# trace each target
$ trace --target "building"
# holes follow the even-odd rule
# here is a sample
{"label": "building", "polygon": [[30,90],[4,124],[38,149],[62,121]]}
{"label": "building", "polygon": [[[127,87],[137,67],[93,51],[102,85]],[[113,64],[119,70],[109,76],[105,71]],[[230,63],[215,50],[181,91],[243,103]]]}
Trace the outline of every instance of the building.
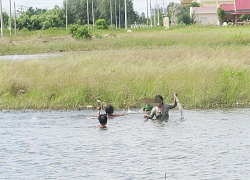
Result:
{"label": "building", "polygon": [[190,7],[190,16],[191,18],[193,14],[195,17],[195,21],[200,24],[205,25],[218,25],[219,22],[217,14],[217,7],[215,6],[212,7]]}
{"label": "building", "polygon": [[181,4],[181,5],[186,6],[190,5],[193,1],[194,0],[180,0]]}
{"label": "building", "polygon": [[194,0],[202,6],[200,7],[190,7],[190,17],[194,15],[198,23],[205,25],[213,24],[214,25],[219,25],[218,15],[217,14],[217,10],[219,7],[223,9],[226,13],[227,14],[226,18],[228,19],[232,19],[234,23],[235,24],[239,24],[237,21],[240,15],[245,14],[250,14],[250,0]]}
{"label": "building", "polygon": [[225,11],[226,15],[227,20],[228,19],[232,19],[235,25],[239,24],[241,23],[237,22],[237,21],[239,17],[240,16],[244,14],[250,14],[250,0],[236,0],[231,4],[220,4],[220,8],[221,8]]}
{"label": "building", "polygon": [[192,0],[200,4],[200,7],[212,7],[216,6],[214,7],[219,7],[220,4],[230,4],[234,3],[234,0]]}

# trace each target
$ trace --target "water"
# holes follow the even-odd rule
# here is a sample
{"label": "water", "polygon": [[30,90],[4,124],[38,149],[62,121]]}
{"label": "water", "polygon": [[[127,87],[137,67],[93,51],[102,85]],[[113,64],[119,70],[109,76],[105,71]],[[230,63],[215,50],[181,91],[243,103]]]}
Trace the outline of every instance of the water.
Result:
{"label": "water", "polygon": [[185,121],[180,120],[180,113],[177,109],[170,112],[170,120],[166,122],[147,120],[142,119],[143,114],[137,113],[126,113],[125,116],[109,120],[107,124],[108,128],[104,130],[97,128],[98,119],[89,119],[88,117],[96,115],[95,111],[90,110],[65,112],[61,111],[4,111],[0,112],[0,135],[1,139],[0,152],[0,179],[80,179],[93,180],[108,179],[129,180],[133,179],[162,180],[166,179],[173,180],[248,180],[250,176],[250,109],[218,110],[184,110]]}
{"label": "water", "polygon": [[37,54],[21,55],[8,55],[0,56],[0,61],[3,60],[21,61],[25,60],[34,59],[43,59],[51,57],[56,57],[61,55],[59,54],[53,53],[55,54],[49,53],[51,54],[47,53],[40,53],[42,54]]}

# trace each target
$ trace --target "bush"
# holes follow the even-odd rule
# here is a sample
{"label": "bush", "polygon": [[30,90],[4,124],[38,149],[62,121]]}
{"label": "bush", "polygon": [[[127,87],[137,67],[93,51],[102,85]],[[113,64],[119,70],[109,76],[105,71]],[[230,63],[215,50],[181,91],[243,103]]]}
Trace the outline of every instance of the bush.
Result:
{"label": "bush", "polygon": [[106,29],[107,31],[108,27],[108,26],[105,20],[106,19],[98,19],[95,23],[96,28],[98,29],[105,30]]}
{"label": "bush", "polygon": [[77,30],[73,31],[73,37],[78,40],[82,40],[83,39],[88,40],[86,39],[91,39],[92,36],[89,30],[87,25],[83,25],[85,26],[81,26],[75,29]]}
{"label": "bush", "polygon": [[79,25],[75,24],[74,25],[70,25],[69,28],[69,32],[70,34],[74,34],[79,27]]}

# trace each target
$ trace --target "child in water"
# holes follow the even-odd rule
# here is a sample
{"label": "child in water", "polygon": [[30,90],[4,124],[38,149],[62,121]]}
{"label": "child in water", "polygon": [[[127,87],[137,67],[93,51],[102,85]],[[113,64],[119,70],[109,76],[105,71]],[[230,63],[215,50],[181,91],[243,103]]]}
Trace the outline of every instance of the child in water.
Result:
{"label": "child in water", "polygon": [[100,114],[101,106],[98,106],[98,119],[100,123],[101,124],[97,127],[101,128],[105,128],[107,123],[107,119],[109,118],[113,118],[119,116],[123,116],[125,112],[124,110],[121,114],[114,114],[114,110],[113,106],[109,105],[105,107],[105,114],[101,114],[101,112]]}
{"label": "child in water", "polygon": [[97,126],[100,128],[106,128],[107,120],[107,115],[105,114],[100,114],[100,109],[98,106],[98,119],[100,124]]}
{"label": "child in water", "polygon": [[120,114],[114,114],[114,110],[113,106],[109,105],[105,107],[105,112],[107,116],[107,118],[113,118],[119,116],[123,116],[125,112],[126,111],[122,111],[122,113]]}

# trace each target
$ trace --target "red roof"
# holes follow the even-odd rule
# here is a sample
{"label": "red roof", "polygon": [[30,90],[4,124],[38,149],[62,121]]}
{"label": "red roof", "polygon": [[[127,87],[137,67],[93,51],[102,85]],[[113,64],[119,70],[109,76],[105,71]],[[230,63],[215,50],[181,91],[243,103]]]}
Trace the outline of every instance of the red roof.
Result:
{"label": "red roof", "polygon": [[239,11],[243,10],[247,10],[250,11],[250,1],[248,0],[235,0],[235,4],[237,12],[239,9]]}
{"label": "red roof", "polygon": [[221,4],[220,7],[226,11],[233,11],[237,10],[235,11],[246,12],[250,12],[250,0],[235,0],[235,4]]}
{"label": "red roof", "polygon": [[221,4],[220,7],[221,8],[225,11],[234,11],[234,4]]}

